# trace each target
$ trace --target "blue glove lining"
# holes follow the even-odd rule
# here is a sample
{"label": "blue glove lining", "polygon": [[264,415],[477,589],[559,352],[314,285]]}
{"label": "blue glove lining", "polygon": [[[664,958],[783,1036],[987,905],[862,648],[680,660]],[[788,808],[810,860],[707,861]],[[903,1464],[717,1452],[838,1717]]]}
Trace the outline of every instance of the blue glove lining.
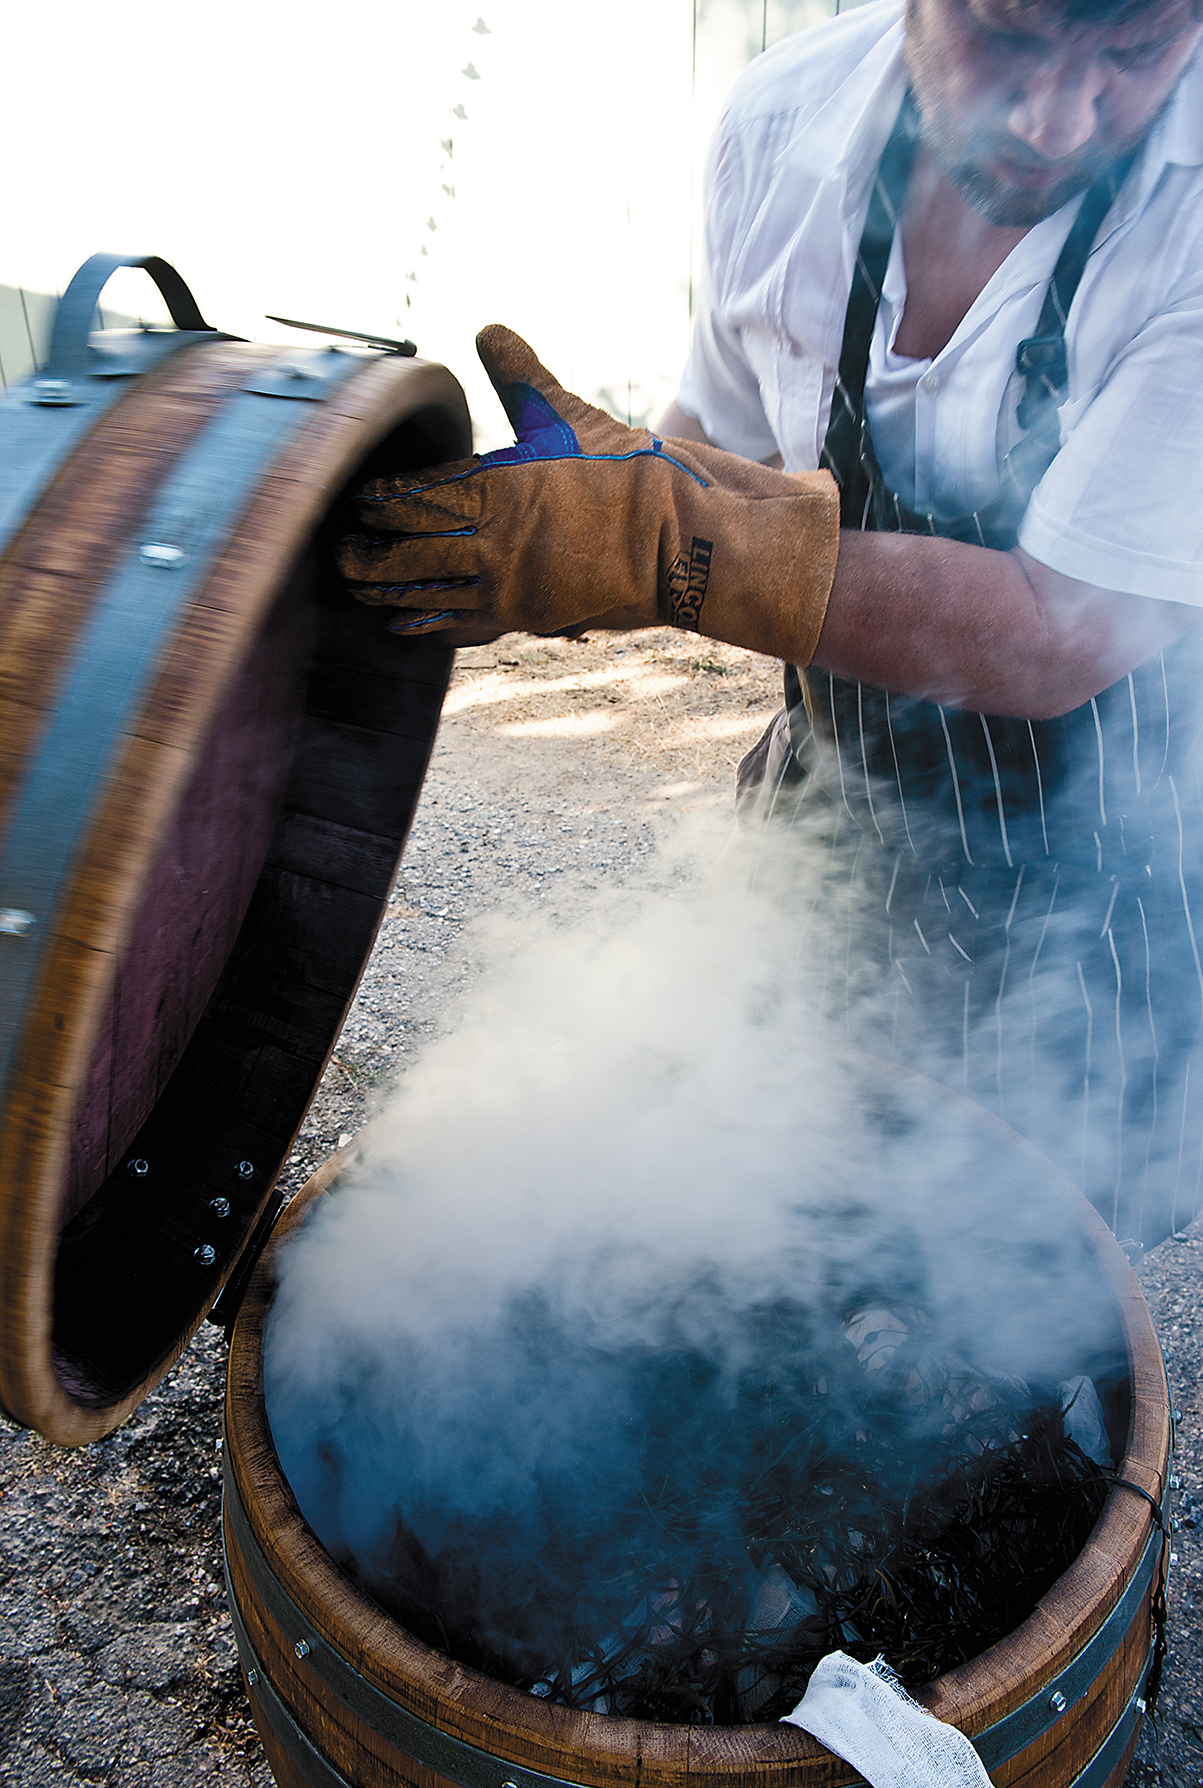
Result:
{"label": "blue glove lining", "polygon": [[[515,445],[486,453],[468,470],[401,493],[402,499],[432,491],[473,476],[485,468],[536,461],[551,462],[574,458],[597,462],[621,462],[640,457],[657,457],[694,479],[703,488],[708,488],[708,481],[665,451],[663,441],[652,434],[652,446],[621,454],[583,454],[577,434],[540,391],[523,382],[512,382],[499,390],[500,399],[518,438]],[[441,534],[423,532],[415,538],[452,537],[474,533],[474,529],[446,530]],[[360,493],[360,500],[385,503],[396,500],[396,495],[377,496]]]}
{"label": "blue glove lining", "polygon": [[516,381],[498,389],[498,394],[517,439],[517,449],[506,448],[484,457],[483,463],[506,463],[506,456],[516,454],[521,458],[555,459],[582,455],[576,433],[544,395],[528,383]]}

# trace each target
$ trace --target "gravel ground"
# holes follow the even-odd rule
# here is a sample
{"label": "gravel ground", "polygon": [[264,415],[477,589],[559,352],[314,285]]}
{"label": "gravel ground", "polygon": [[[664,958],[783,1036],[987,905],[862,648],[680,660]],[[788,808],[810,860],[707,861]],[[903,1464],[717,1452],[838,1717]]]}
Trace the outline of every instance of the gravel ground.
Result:
{"label": "gravel ground", "polygon": [[[719,842],[729,821],[731,770],[776,705],[776,673],[763,660],[673,633],[588,643],[513,641],[463,652],[400,883],[355,1007],[285,1174],[292,1190],[346,1137],[432,1037],[442,1032],[481,968],[482,943],[464,922],[491,910],[520,930],[531,909],[567,919],[595,891],[649,874],[662,885],[688,885],[689,866],[653,856],[667,819],[684,810],[711,809]],[[219,1473],[225,1342],[207,1326],[173,1372],[122,1431],[87,1449],[64,1453],[0,1420],[0,1780],[26,1788],[269,1788],[270,1777],[248,1717],[221,1587]],[[1198,1317],[1203,1231],[1198,1227],[1149,1253],[1138,1268],[1164,1343],[1179,1422],[1176,1563],[1171,1580],[1169,1653],[1158,1732],[1147,1729],[1128,1781],[1146,1788],[1201,1788],[1203,1777],[1203,1551],[1187,1495],[1202,1496],[1203,1326]]]}

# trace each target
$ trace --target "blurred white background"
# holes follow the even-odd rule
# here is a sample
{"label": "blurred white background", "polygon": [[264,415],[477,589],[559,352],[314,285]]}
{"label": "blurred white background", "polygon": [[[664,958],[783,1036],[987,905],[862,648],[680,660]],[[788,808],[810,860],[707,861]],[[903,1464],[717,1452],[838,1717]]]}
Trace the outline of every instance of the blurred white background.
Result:
{"label": "blurred white background", "polygon": [[[705,147],[731,80],[761,48],[837,9],[836,0],[607,0],[603,7],[548,0],[361,0],[336,8],[287,8],[257,0],[213,0],[201,11],[132,0],[116,11],[69,0],[50,14],[32,5],[8,9],[3,29],[5,96],[0,118],[3,201],[0,260],[0,353],[7,382],[25,375],[53,308],[39,296],[60,291],[79,262],[98,249],[160,254],[178,266],[212,325],[255,340],[301,340],[265,319],[266,312],[416,339],[421,354],[447,363],[466,386],[482,449],[511,435],[475,359],[472,336],[485,321],[503,321],[525,334],[562,381],[636,423],[656,414],[673,393],[687,349]],[[146,275],[121,273],[108,286],[104,310],[157,321],[162,314]]]}

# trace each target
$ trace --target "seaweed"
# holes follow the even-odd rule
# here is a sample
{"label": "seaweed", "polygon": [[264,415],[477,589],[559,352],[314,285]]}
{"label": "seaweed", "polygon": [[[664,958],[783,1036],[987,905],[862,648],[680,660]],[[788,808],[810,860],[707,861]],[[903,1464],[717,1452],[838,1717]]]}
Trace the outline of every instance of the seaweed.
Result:
{"label": "seaweed", "polygon": [[629,1349],[620,1363],[638,1421],[635,1470],[615,1468],[602,1448],[587,1497],[576,1480],[545,1470],[524,1507],[446,1524],[436,1553],[420,1544],[421,1511],[399,1506],[392,1544],[371,1563],[346,1561],[367,1592],[420,1637],[466,1663],[561,1705],[658,1721],[722,1725],[777,1718],[797,1703],[818,1660],[837,1647],[865,1661],[882,1654],[908,1687],[920,1685],[981,1651],[1021,1623],[1076,1556],[1101,1510],[1109,1482],[1067,1435],[1058,1398],[974,1364],[936,1340],[924,1309],[875,1297],[856,1300],[830,1319],[782,1301],[747,1312],[743,1369],[732,1380],[700,1350]]}

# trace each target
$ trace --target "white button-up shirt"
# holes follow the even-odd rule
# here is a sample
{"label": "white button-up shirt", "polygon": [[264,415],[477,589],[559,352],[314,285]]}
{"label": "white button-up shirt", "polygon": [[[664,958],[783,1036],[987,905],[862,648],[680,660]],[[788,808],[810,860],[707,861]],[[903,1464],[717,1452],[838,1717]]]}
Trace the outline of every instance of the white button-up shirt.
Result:
{"label": "white button-up shirt", "polygon": [[[782,42],[751,64],[735,86],[711,151],[708,169],[704,280],[680,401],[717,445],[759,460],[779,451],[790,470],[816,467],[829,417],[852,273],[875,173],[905,88],[902,11],[896,0],[879,0]],[[1070,387],[1060,414],[1062,447],[1028,504],[1018,544],[1052,570],[1108,589],[1203,606],[1203,59],[1187,71],[1100,230],[1071,308],[1066,331]],[[885,480],[909,506],[947,519],[982,507],[998,492],[1000,463],[1019,433],[1015,412],[1025,384],[1014,368],[1017,344],[1035,331],[1049,279],[1080,203],[1080,197],[1029,230],[980,293],[946,347],[931,361],[905,360],[892,352],[907,293],[900,242],[894,242],[871,350],[865,402]]]}

